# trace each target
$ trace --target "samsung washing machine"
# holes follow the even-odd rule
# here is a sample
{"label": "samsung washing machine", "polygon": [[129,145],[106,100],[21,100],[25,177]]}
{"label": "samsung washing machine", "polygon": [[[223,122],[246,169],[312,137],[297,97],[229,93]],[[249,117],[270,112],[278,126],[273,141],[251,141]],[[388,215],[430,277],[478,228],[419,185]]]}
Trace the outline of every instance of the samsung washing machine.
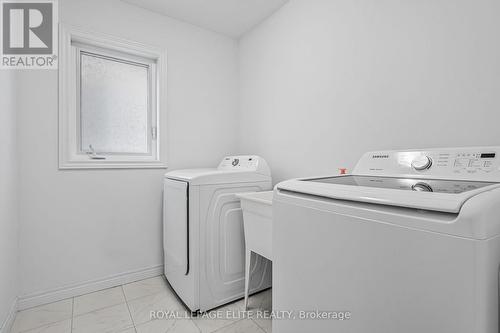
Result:
{"label": "samsung washing machine", "polygon": [[[263,191],[272,189],[272,184],[270,170],[265,160],[257,156],[231,156],[223,159],[217,168],[177,170],[167,173],[164,178],[163,221],[164,268],[166,278],[176,293],[191,311],[206,311],[240,298],[244,296],[245,251],[242,213],[239,200],[234,193]],[[271,263],[263,258],[257,258],[252,264],[252,280],[251,293],[271,287]]]}
{"label": "samsung washing machine", "polygon": [[293,311],[296,317],[273,321],[273,333],[313,332],[318,333],[499,333],[500,205],[500,147],[476,147],[401,151],[377,151],[364,154],[351,175],[289,180],[276,185],[273,207],[273,310]]}

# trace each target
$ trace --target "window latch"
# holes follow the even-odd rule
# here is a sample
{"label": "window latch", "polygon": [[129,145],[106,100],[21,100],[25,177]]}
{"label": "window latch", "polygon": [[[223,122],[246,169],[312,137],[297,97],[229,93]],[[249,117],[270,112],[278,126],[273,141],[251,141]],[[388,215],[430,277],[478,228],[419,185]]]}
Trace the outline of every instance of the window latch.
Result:
{"label": "window latch", "polygon": [[152,137],[155,141],[157,138],[157,127],[152,127],[151,130]]}
{"label": "window latch", "polygon": [[99,160],[105,160],[106,158],[105,156],[99,155],[95,152],[95,150],[90,143],[89,147],[89,151],[87,153],[90,159]]}

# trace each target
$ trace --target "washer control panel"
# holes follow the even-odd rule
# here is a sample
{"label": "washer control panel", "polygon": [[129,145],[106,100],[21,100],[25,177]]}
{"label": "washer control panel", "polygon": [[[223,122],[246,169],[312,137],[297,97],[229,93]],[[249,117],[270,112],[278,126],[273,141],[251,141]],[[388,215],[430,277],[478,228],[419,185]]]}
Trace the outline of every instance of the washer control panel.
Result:
{"label": "washer control panel", "polygon": [[438,179],[456,179],[486,181],[500,181],[500,147],[496,146],[492,147],[452,148],[403,151],[381,151],[366,153],[360,160],[353,171],[353,174],[365,175],[390,176],[408,176]]}
{"label": "washer control panel", "polygon": [[[493,171],[493,167],[496,161],[497,155],[495,152],[479,152],[473,153],[465,152],[463,153],[459,153],[454,155],[451,162],[453,163],[453,168],[455,172],[466,171],[472,172],[477,171],[482,171],[489,172]],[[446,161],[444,161],[444,165],[446,166]]]}

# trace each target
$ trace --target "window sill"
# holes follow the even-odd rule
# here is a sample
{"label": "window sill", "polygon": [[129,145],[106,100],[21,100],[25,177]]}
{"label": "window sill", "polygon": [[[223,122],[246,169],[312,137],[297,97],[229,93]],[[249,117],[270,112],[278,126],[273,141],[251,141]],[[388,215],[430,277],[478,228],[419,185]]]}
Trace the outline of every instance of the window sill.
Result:
{"label": "window sill", "polygon": [[102,162],[90,161],[86,162],[80,161],[76,161],[74,162],[61,162],[59,165],[59,170],[67,170],[90,169],[166,169],[167,165],[162,162],[118,162],[108,161]]}

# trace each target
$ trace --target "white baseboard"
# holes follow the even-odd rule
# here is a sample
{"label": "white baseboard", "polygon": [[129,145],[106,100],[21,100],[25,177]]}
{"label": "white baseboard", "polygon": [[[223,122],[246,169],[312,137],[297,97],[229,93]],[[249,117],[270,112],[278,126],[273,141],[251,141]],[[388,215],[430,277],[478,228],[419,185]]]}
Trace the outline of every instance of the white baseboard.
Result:
{"label": "white baseboard", "polygon": [[0,324],[0,333],[9,333],[11,329],[14,322],[15,318],[18,308],[18,300],[16,297],[13,301],[8,314],[3,323]]}
{"label": "white baseboard", "polygon": [[20,296],[17,305],[18,310],[22,310],[37,306],[46,304],[86,294],[93,292],[110,288],[124,284],[133,282],[161,275],[163,274],[163,265],[160,265],[129,272],[127,272],[104,278],[87,282],[36,293]]}

